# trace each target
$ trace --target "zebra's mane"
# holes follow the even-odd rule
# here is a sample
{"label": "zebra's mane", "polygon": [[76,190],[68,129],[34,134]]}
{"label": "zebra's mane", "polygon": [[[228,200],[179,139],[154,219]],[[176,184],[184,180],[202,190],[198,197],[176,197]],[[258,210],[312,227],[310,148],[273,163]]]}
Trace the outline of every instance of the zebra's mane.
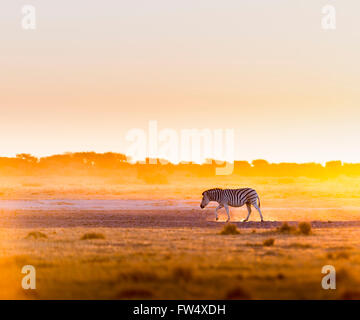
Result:
{"label": "zebra's mane", "polygon": [[205,193],[219,190],[224,190],[220,188],[211,188],[213,189],[209,189],[203,192],[202,195],[206,194]]}

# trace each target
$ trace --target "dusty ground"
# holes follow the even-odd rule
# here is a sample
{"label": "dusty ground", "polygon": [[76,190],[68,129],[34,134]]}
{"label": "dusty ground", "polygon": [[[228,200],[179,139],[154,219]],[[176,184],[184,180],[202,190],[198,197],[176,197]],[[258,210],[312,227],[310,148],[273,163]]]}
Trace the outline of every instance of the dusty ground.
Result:
{"label": "dusty ground", "polygon": [[[310,208],[304,207],[304,200],[292,203],[281,200],[265,200],[263,207],[265,219],[272,220],[261,224],[255,211],[252,215],[252,222],[244,223],[240,222],[247,212],[244,208],[232,210],[232,217],[241,233],[237,235],[219,235],[224,225],[225,213],[221,214],[222,221],[214,222],[213,208],[200,210],[197,199],[192,199],[185,206],[172,202],[169,209],[163,210],[164,203],[154,204],[147,210],[130,206],[128,210],[101,209],[94,207],[71,209],[71,200],[61,200],[57,205],[63,205],[64,209],[47,208],[22,210],[2,209],[0,216],[0,231],[1,249],[0,258],[1,284],[2,288],[0,298],[76,299],[121,299],[136,298],[159,299],[295,299],[317,299],[360,298],[360,221],[357,217],[357,206],[341,206],[336,202],[322,200],[322,204],[311,202]],[[275,230],[285,220],[296,226],[298,220],[312,221],[312,235],[282,234]],[[35,266],[37,273],[37,289],[33,291],[21,290],[21,267],[28,264]],[[322,267],[328,264],[335,266],[337,273],[337,290],[326,290],[321,289]],[[83,235],[90,232],[102,234],[106,239],[80,240]],[[263,241],[272,237],[276,242],[271,247],[263,246]],[[41,232],[46,238],[27,237],[32,232]]]}
{"label": "dusty ground", "polygon": [[[360,298],[360,181],[355,177],[341,177],[333,179],[220,176],[214,178],[178,177],[163,185],[149,185],[128,181],[126,177],[18,177],[0,177],[0,298],[65,299],[69,298],[116,299],[138,298],[159,299],[245,298],[254,299],[317,299]],[[260,224],[257,212],[253,212],[250,223],[240,223],[246,217],[246,208],[231,209],[232,222],[240,229],[240,234],[223,236],[219,234],[225,224],[226,213],[221,210],[220,221],[214,222],[214,205],[204,211],[199,208],[201,192],[215,186],[227,188],[251,186],[259,192],[264,217],[268,221]],[[312,235],[280,234],[275,229],[285,221],[295,226],[299,221],[309,221],[312,225]],[[22,267],[29,264],[35,266],[37,273],[37,290],[25,291],[21,289]],[[337,270],[337,289],[332,291],[322,290],[322,266],[332,264]],[[80,240],[83,235],[90,232],[101,234],[105,239]],[[274,246],[264,246],[263,241],[273,238]],[[28,237],[34,232],[41,232],[40,238]]]}

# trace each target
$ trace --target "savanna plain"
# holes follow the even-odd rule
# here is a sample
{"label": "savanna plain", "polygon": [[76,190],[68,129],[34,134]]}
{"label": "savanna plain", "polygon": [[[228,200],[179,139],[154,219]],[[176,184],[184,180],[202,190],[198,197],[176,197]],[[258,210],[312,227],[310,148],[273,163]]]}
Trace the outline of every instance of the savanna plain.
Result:
{"label": "savanna plain", "polygon": [[[357,177],[315,178],[297,177],[293,178],[216,176],[211,178],[175,177],[165,183],[148,183],[116,177],[27,177],[21,176],[1,179],[0,198],[0,298],[5,299],[356,299],[360,298],[360,183]],[[199,206],[202,192],[211,187],[235,188],[252,187],[258,191],[265,222],[261,223],[257,211],[253,209],[249,222],[240,222],[247,215],[246,207],[231,209],[231,223],[226,225],[226,213],[220,210],[220,221],[215,221],[214,213],[215,203],[202,211]],[[324,265],[332,265],[336,268],[337,290],[324,290],[320,284],[324,276],[321,272]],[[33,265],[36,269],[36,290],[23,290],[20,284],[24,275],[20,272],[24,265]]]}

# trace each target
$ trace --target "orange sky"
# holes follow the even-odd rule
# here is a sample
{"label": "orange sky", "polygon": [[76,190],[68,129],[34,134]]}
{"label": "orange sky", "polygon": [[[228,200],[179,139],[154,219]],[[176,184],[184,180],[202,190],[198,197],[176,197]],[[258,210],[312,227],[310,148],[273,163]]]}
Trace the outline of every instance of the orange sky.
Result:
{"label": "orange sky", "polygon": [[[20,152],[29,152],[38,156],[69,151],[125,152],[128,146],[125,140],[126,133],[133,128],[147,129],[148,120],[157,120],[160,128],[172,128],[178,130],[185,128],[234,128],[236,132],[235,158],[248,160],[263,158],[276,162],[283,161],[323,161],[337,159],[352,162],[360,162],[359,140],[360,98],[360,23],[358,19],[360,5],[359,1],[302,1],[296,4],[288,1],[234,1],[183,1],[176,3],[163,0],[126,2],[114,0],[89,4],[86,0],[56,2],[32,1],[37,10],[37,31],[25,31],[20,28],[22,1],[3,0],[0,5],[0,32],[1,38],[0,73],[0,135],[0,155],[13,155]],[[337,8],[337,29],[332,31],[321,30],[321,8],[329,2]]]}

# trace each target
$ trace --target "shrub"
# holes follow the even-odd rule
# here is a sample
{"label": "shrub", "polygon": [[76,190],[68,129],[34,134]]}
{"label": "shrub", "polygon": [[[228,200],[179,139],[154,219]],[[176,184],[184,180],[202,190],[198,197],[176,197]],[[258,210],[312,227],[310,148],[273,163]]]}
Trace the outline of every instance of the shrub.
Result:
{"label": "shrub", "polygon": [[301,222],[298,227],[301,234],[308,235],[311,233],[311,224],[307,222]]}
{"label": "shrub", "polygon": [[223,230],[219,233],[222,235],[235,235],[240,233],[236,226],[237,225],[231,224],[226,224],[223,228]]}
{"label": "shrub", "polygon": [[275,239],[274,238],[271,238],[264,240],[263,243],[264,246],[273,246],[275,242]]}
{"label": "shrub", "polygon": [[291,226],[286,222],[284,222],[278,230],[280,233],[294,233],[296,230],[296,228],[292,226]]}
{"label": "shrub", "polygon": [[37,239],[42,238],[46,238],[44,239],[48,238],[47,235],[41,232],[36,231],[34,232],[27,233],[29,234],[26,237],[26,239],[32,238]]}
{"label": "shrub", "polygon": [[85,233],[81,238],[81,240],[85,240],[98,239],[105,239],[105,236],[103,234],[97,233]]}

